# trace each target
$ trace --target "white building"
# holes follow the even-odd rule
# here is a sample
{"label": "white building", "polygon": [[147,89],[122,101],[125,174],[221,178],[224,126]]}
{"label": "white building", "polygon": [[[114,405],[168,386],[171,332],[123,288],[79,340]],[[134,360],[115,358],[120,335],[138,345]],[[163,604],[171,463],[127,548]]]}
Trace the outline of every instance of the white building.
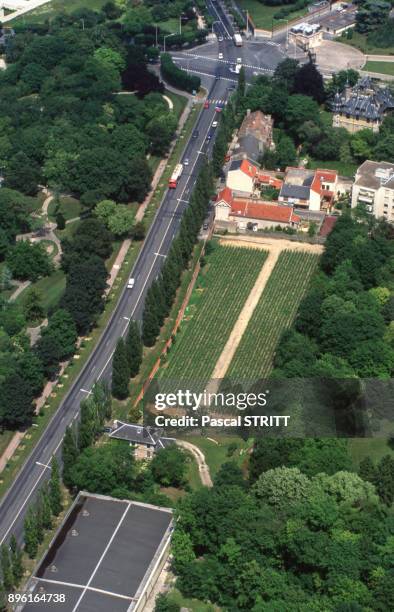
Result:
{"label": "white building", "polygon": [[359,204],[364,205],[367,211],[377,218],[384,218],[391,223],[394,223],[394,164],[386,162],[377,162],[367,160],[358,168],[352,190],[352,196],[351,205],[353,209]]}

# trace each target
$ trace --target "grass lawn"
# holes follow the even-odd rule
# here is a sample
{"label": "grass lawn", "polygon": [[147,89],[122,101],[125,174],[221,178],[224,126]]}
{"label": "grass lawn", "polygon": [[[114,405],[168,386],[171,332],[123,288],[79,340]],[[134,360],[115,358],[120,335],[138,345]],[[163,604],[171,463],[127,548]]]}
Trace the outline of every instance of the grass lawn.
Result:
{"label": "grass lawn", "polygon": [[[238,4],[243,9],[248,11],[256,27],[262,29],[271,30],[273,26],[275,28],[287,24],[285,19],[279,20],[274,19],[274,15],[281,9],[281,6],[267,6],[256,0],[239,0]],[[291,20],[301,16],[307,13],[307,9],[305,8],[300,10],[291,12],[288,16],[287,19]],[[285,7],[290,9],[291,5],[286,4]]]}
{"label": "grass lawn", "polygon": [[363,52],[367,54],[386,55],[384,54],[394,55],[394,47],[376,47],[368,43],[367,36],[356,31],[352,30],[353,34],[352,38],[348,39],[346,35],[338,37],[336,40],[339,42],[353,46],[359,49]]}
{"label": "grass lawn", "polygon": [[368,61],[363,69],[367,71],[384,74],[390,75],[394,76],[394,62],[372,61]]}
{"label": "grass lawn", "polygon": [[202,602],[200,600],[188,598],[183,597],[179,590],[173,589],[169,594],[169,598],[171,602],[176,603],[180,608],[194,612],[219,612],[220,608],[215,605]]}
{"label": "grass lawn", "polygon": [[64,230],[60,230],[56,229],[55,232],[61,241],[62,240],[66,237],[71,238],[78,227],[80,223],[80,221],[75,221],[75,222],[67,224]]}
{"label": "grass lawn", "polygon": [[66,283],[66,278],[64,272],[61,270],[57,270],[49,276],[40,279],[35,283],[34,283],[26,290],[20,294],[16,300],[16,303],[23,305],[30,288],[34,287],[41,292],[43,305],[46,312],[56,306],[60,299],[64,291]]}
{"label": "grass lawn", "polygon": [[[82,208],[79,201],[73,197],[67,196],[60,196],[59,201],[60,203],[59,210],[63,215],[66,221],[74,218],[79,216]],[[56,201],[52,200],[48,208],[48,216],[51,221],[55,221],[55,217]]]}
{"label": "grass lawn", "polygon": [[187,102],[187,98],[185,96],[174,93],[167,90],[165,90],[164,94],[169,98],[170,98],[173,103],[174,107],[173,106],[173,111],[179,119],[185,107]]}
{"label": "grass lawn", "polygon": [[354,177],[358,166],[356,163],[343,163],[339,161],[330,161],[310,160],[308,163],[308,168],[315,169],[319,168],[322,169],[336,170],[340,175],[348,177]]}
{"label": "grass lawn", "polygon": [[315,269],[319,259],[317,255],[305,252],[283,251],[280,255],[247,326],[228,369],[226,376],[231,379],[242,380],[268,377],[272,370],[274,354],[282,333],[289,328],[296,314],[299,304],[309,285],[310,279]]}
{"label": "grass lawn", "polygon": [[6,430],[0,433],[0,456],[2,455],[12,438],[15,432]]}
{"label": "grass lawn", "polygon": [[349,440],[349,451],[353,461],[354,467],[356,469],[358,468],[359,464],[366,456],[370,456],[375,465],[385,454],[394,455],[394,450],[389,445],[387,440],[383,438],[356,438]]}
{"label": "grass lawn", "polygon": [[106,2],[106,0],[51,0],[50,2],[12,21],[12,25],[35,23],[43,23],[48,19],[50,19],[63,12],[70,14],[79,9],[84,8],[99,11]]}
{"label": "grass lawn", "polygon": [[[193,435],[183,438],[198,447],[204,453],[206,462],[210,470],[211,477],[214,478],[223,463],[234,461],[241,467],[247,457],[246,452],[252,445],[252,440],[246,442],[241,438],[237,436],[225,436],[211,435],[207,437]],[[228,453],[228,449],[231,443],[237,444],[237,449],[230,457]]]}
{"label": "grass lawn", "polygon": [[166,379],[203,381],[209,378],[246,300],[257,278],[266,257],[266,252],[238,247],[219,246],[216,242],[213,252],[207,258],[207,263],[199,275],[174,344],[169,354],[168,365],[161,370],[161,377]]}

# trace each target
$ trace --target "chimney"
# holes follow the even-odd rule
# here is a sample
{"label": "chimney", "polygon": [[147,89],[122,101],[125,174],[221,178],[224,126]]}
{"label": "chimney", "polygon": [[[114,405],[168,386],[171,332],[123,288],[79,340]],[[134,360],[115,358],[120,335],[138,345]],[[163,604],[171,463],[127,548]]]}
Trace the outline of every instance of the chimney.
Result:
{"label": "chimney", "polygon": [[251,109],[247,109],[246,114],[248,117],[251,113]]}

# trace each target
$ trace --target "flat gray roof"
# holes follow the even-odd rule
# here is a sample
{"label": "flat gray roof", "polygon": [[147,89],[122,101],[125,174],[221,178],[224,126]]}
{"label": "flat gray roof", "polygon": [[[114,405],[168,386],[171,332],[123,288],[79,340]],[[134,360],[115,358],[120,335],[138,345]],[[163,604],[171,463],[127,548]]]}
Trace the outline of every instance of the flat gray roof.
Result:
{"label": "flat gray roof", "polygon": [[125,612],[134,608],[151,573],[170,537],[172,518],[172,510],[131,501],[80,493],[29,583],[29,590],[34,592],[61,593],[66,594],[66,603],[30,603],[23,607],[24,612],[72,612]]}

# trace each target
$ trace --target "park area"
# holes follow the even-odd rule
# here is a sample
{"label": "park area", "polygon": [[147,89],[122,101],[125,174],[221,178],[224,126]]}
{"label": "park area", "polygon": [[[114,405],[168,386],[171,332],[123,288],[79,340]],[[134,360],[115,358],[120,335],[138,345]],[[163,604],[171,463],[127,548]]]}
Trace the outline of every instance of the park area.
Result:
{"label": "park area", "polygon": [[276,18],[275,15],[277,15],[282,7],[280,5],[272,6],[268,6],[257,0],[239,0],[238,4],[243,10],[248,11],[256,28],[268,30],[274,30],[276,27],[285,26],[287,21],[300,17],[307,13],[307,8],[296,10],[297,9],[292,10],[292,4],[286,4],[285,8],[290,11],[286,18]]}

